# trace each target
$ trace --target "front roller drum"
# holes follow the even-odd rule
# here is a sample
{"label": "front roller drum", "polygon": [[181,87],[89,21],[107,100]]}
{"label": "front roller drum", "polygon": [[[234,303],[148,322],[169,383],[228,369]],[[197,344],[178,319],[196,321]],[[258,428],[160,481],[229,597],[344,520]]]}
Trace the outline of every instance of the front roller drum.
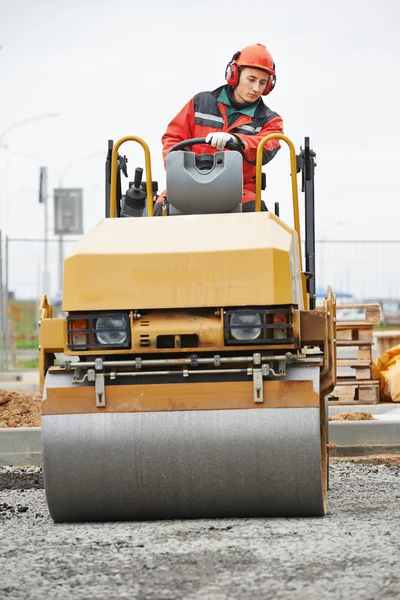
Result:
{"label": "front roller drum", "polygon": [[46,494],[51,516],[56,522],[134,520],[215,517],[270,517],[320,516],[326,512],[326,447],[321,442],[321,415],[319,407],[301,408],[265,408],[233,410],[179,410],[167,412],[144,412],[42,415],[43,464]]}

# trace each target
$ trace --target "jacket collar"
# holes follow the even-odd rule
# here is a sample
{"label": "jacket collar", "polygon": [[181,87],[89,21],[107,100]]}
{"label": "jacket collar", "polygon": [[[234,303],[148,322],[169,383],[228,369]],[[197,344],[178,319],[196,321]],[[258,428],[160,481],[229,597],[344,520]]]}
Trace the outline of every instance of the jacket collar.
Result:
{"label": "jacket collar", "polygon": [[[263,99],[261,98],[256,109],[254,116],[254,118],[263,118],[268,116],[269,109],[268,108],[264,103]],[[225,84],[224,86],[221,86],[212,91],[211,94],[217,101],[223,89],[229,87]]]}

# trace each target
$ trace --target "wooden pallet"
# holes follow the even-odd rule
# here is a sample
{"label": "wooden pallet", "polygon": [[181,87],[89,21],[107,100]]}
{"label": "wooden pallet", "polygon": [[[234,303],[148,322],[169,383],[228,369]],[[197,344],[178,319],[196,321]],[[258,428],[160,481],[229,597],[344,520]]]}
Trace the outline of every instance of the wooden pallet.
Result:
{"label": "wooden pallet", "polygon": [[379,356],[391,348],[400,344],[400,329],[396,330],[380,331],[374,331],[375,342],[377,346],[378,354]]}
{"label": "wooden pallet", "polygon": [[336,312],[338,317],[339,311],[344,310],[353,310],[360,309],[364,311],[364,319],[362,320],[343,322],[338,321],[337,324],[338,326],[344,323],[351,325],[349,326],[365,325],[369,324],[370,325],[379,324],[381,316],[381,308],[380,304],[363,304],[341,305],[336,305]]}
{"label": "wooden pallet", "polygon": [[[355,305],[337,305],[336,309],[337,315],[336,327],[338,344],[343,341],[348,341],[359,342],[361,346],[363,341],[365,345],[370,343],[372,346],[373,340],[373,326],[380,323],[380,304],[357,304]],[[355,309],[364,309],[364,319],[359,321],[340,321],[340,311],[346,309],[344,310]]]}
{"label": "wooden pallet", "polygon": [[[364,321],[336,321],[338,354],[341,348],[347,348],[353,356],[337,357],[337,385],[329,397],[329,401],[333,404],[374,404],[379,402],[379,381],[373,380],[371,371],[372,363],[373,325],[380,323],[380,304],[359,304],[355,305],[336,305],[337,315],[341,309],[364,309]],[[350,367],[352,371],[352,375],[343,374],[344,369],[349,370]]]}
{"label": "wooden pallet", "polygon": [[344,358],[337,358],[337,379],[340,380],[343,376],[341,370],[345,367],[352,368],[355,373],[355,379],[358,380],[372,379],[372,374],[371,370],[372,364],[372,359]]}
{"label": "wooden pallet", "polygon": [[358,342],[372,345],[373,341],[373,326],[364,324],[363,325],[359,324],[357,325],[354,323],[341,322],[336,324],[337,330],[337,342],[348,341]]}
{"label": "wooden pallet", "polygon": [[375,380],[361,380],[357,381],[353,378],[349,378],[347,382],[338,378],[337,384],[334,389],[328,397],[329,404],[334,405],[340,405],[375,404],[379,403],[379,382]]}

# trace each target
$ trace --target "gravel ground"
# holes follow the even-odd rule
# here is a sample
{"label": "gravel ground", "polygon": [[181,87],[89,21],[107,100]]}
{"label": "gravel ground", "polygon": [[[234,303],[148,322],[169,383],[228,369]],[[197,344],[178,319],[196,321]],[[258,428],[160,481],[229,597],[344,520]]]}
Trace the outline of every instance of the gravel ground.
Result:
{"label": "gravel ground", "polygon": [[302,599],[311,600],[348,599],[367,600],[400,599],[400,465],[355,464],[335,460],[331,464],[331,485],[328,514],[325,518],[305,519],[241,519],[91,524],[54,524],[48,514],[40,469],[0,468],[0,598],[33,599],[72,598],[76,600],[94,598],[106,599],[121,598],[154,600],[181,599],[195,600],[250,599]]}

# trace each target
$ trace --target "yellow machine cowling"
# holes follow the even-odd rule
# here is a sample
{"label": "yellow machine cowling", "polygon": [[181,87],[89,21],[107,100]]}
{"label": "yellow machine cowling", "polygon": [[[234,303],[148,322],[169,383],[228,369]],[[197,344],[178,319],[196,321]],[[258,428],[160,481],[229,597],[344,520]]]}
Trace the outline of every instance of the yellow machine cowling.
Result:
{"label": "yellow machine cowling", "polygon": [[180,216],[180,218],[104,219],[78,242],[73,251],[65,261],[64,278],[63,311],[71,311],[138,309],[154,309],[295,304],[304,309],[300,262],[297,250],[296,233],[273,214],[268,213],[253,213]]}

